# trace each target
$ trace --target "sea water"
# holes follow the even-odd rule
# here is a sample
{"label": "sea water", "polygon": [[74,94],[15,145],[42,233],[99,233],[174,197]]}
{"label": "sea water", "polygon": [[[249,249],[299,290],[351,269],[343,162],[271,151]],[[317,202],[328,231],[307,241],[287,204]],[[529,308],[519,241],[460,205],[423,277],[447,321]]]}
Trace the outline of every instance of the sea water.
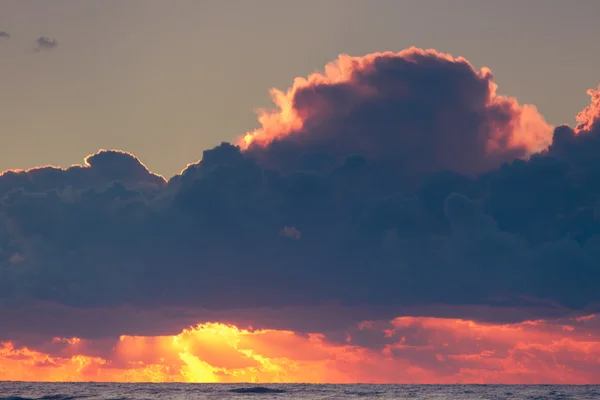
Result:
{"label": "sea water", "polygon": [[167,400],[192,399],[277,399],[281,400],[304,399],[425,399],[437,400],[448,399],[465,400],[470,399],[553,400],[569,400],[600,399],[600,385],[475,385],[326,385],[292,384],[263,385],[239,384],[178,384],[172,383],[158,384],[84,383],[46,383],[0,382],[0,399],[5,400],[33,399],[54,400],[96,399],[127,400],[163,399]]}

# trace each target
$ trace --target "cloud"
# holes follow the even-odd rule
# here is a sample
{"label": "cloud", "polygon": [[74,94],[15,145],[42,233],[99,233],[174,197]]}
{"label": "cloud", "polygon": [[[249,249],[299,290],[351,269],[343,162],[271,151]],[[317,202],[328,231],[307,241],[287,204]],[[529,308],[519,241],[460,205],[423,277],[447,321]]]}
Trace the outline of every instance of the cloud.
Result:
{"label": "cloud", "polygon": [[298,78],[288,91],[271,91],[277,110],[260,112],[261,128],[246,134],[240,144],[267,165],[289,169],[297,168],[308,162],[303,156],[320,156],[319,160],[313,159],[313,168],[329,168],[349,154],[358,153],[389,168],[397,168],[400,175],[412,177],[449,168],[460,173],[477,174],[498,166],[503,162],[526,157],[529,153],[545,148],[551,140],[551,129],[533,106],[519,104],[514,98],[498,95],[491,71],[485,67],[477,72],[467,60],[430,50],[412,48],[398,53],[378,53],[360,57],[341,56],[337,61],[327,65],[324,73],[315,73],[306,79]]}
{"label": "cloud", "polygon": [[139,190],[150,189],[159,189],[165,187],[167,182],[162,176],[152,173],[134,155],[118,150],[102,150],[86,157],[83,165],[74,165],[68,168],[49,166],[38,167],[27,170],[8,170],[0,173],[0,198],[15,195],[10,193],[15,190],[20,190],[27,193],[46,193],[50,191],[63,191],[71,189],[77,190],[97,188],[103,189],[111,185],[115,182],[119,182],[130,188]]}
{"label": "cloud", "polygon": [[281,230],[280,235],[281,236],[287,237],[296,240],[300,240],[301,236],[301,232],[293,226],[291,227],[286,226]]}
{"label": "cloud", "polygon": [[7,32],[5,31],[0,31],[0,39],[8,39],[12,36]]}
{"label": "cloud", "polygon": [[[304,332],[317,331],[333,335],[366,319],[392,320],[400,315],[465,318],[491,322],[518,322],[528,319],[569,317],[597,312],[600,301],[599,203],[600,193],[600,131],[597,92],[592,91],[593,103],[579,115],[579,126],[550,128],[532,105],[521,105],[513,98],[498,95],[489,69],[476,70],[465,60],[429,50],[410,49],[403,52],[341,58],[323,73],[296,80],[290,91],[273,93],[278,110],[260,114],[261,128],[250,133],[243,147],[225,143],[204,152],[202,159],[168,181],[151,172],[133,154],[106,150],[87,157],[84,165],[67,168],[45,167],[3,173],[0,177],[0,306],[12,322],[10,329],[0,327],[0,335],[8,340],[31,333],[53,331],[57,315],[72,334],[85,339],[95,335],[116,336],[135,329],[134,335],[156,334],[157,324],[173,334],[176,329],[211,318]],[[134,329],[129,308],[154,316]],[[54,319],[40,318],[41,305],[56,314]],[[91,320],[80,315],[103,315]],[[322,312],[333,304],[336,312]]]}
{"label": "cloud", "polygon": [[42,36],[35,40],[35,51],[49,50],[52,49],[56,48],[59,44],[57,40],[49,37]]}
{"label": "cloud", "polygon": [[467,320],[415,317],[403,317],[388,321],[366,321],[347,333],[343,342],[333,342],[318,333],[303,335],[287,330],[240,328],[233,325],[214,323],[199,324],[183,330],[172,336],[122,336],[110,339],[53,338],[44,340],[0,343],[0,370],[4,379],[36,381],[43,380],[95,381],[212,382],[284,382],[341,383],[367,382],[372,383],[523,383],[584,384],[598,382],[600,378],[597,365],[600,360],[600,326],[596,315],[579,318],[527,321],[511,324],[485,324]]}

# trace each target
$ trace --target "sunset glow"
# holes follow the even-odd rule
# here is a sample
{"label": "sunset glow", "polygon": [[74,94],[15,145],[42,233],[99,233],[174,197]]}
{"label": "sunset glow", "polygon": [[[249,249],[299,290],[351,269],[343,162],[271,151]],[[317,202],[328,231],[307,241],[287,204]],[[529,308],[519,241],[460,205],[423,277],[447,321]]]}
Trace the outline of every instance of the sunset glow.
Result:
{"label": "sunset glow", "polygon": [[447,399],[586,399],[600,393],[600,57],[596,50],[600,1],[537,3],[457,1],[238,1],[160,1],[0,0],[0,43],[2,82],[0,121],[4,150],[0,159],[0,400],[143,399],[228,399],[278,393],[287,399],[326,400],[356,397]]}
{"label": "sunset glow", "polygon": [[347,334],[345,343],[331,343],[321,334],[302,335],[290,331],[243,329],[219,323],[206,323],[187,329],[175,336],[141,337],[123,336],[108,346],[106,340],[52,339],[34,349],[5,342],[0,352],[0,373],[6,380],[49,381],[195,382],[278,382],[345,383],[358,382],[391,383],[600,383],[600,328],[596,315],[562,321],[531,321],[514,324],[486,324],[454,319],[402,317],[389,322],[363,322],[356,330]]}

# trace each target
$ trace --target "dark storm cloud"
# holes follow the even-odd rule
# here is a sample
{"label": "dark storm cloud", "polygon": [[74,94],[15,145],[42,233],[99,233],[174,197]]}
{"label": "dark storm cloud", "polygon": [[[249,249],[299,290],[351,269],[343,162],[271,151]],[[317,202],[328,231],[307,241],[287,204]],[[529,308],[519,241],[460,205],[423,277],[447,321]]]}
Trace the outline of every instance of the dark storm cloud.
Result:
{"label": "dark storm cloud", "polygon": [[158,189],[166,186],[166,180],[160,176],[151,172],[134,156],[125,152],[114,150],[102,150],[85,158],[84,165],[77,165],[67,168],[48,166],[38,167],[27,170],[9,170],[0,174],[0,198],[10,196],[9,192],[16,189],[28,193],[45,193],[51,191],[62,191],[68,188],[79,189],[102,188],[118,181],[133,189]]}
{"label": "dark storm cloud", "polygon": [[0,39],[8,39],[12,36],[7,32],[5,31],[0,31]]}
{"label": "dark storm cloud", "polygon": [[56,48],[59,44],[57,40],[49,37],[42,36],[35,40],[35,49],[36,51],[47,50]]}
{"label": "dark storm cloud", "polygon": [[[593,311],[600,301],[600,203],[600,160],[600,129],[594,105],[585,113],[590,120],[576,131],[567,127],[556,128],[552,145],[545,151],[500,165],[502,160],[525,156],[532,149],[515,144],[490,152],[480,145],[489,133],[495,139],[517,135],[511,127],[497,132],[498,122],[518,115],[512,112],[496,119],[504,106],[489,116],[491,78],[474,76],[463,64],[443,58],[437,62],[418,59],[407,66],[405,60],[382,60],[366,77],[357,72],[348,76],[361,82],[393,82],[397,73],[401,78],[396,85],[374,84],[381,99],[372,104],[374,90],[364,89],[365,99],[328,84],[298,98],[296,104],[331,110],[331,103],[351,104],[356,113],[329,118],[315,131],[303,130],[280,140],[244,151],[228,142],[204,152],[202,160],[166,183],[128,153],[102,152],[87,158],[86,165],[65,169],[43,168],[0,175],[0,296],[4,305],[23,314],[41,300],[77,310],[129,307],[151,310],[177,308],[204,310],[211,315],[229,316],[243,322],[242,308],[266,324],[284,324],[304,332],[317,316],[268,319],[256,310],[285,309],[337,303],[343,311],[368,307],[369,313],[329,313],[318,320],[388,318],[422,309],[422,315],[464,317],[492,320],[568,315]],[[40,320],[21,317],[19,330],[40,329]],[[103,329],[120,335],[128,324],[116,320]],[[412,142],[397,138],[404,133],[421,135]],[[347,128],[353,130],[346,138],[337,134]],[[339,323],[332,321],[331,330],[339,329]],[[510,99],[513,111],[521,107]],[[87,334],[81,322],[78,333]],[[411,174],[420,179],[407,181]]]}

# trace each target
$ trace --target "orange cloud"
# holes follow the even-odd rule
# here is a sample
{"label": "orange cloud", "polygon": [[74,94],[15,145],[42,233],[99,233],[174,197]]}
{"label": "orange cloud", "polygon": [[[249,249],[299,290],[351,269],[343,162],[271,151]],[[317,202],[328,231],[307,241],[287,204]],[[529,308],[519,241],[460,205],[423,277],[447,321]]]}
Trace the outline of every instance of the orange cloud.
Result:
{"label": "orange cloud", "polygon": [[587,94],[591,96],[591,101],[590,105],[586,106],[582,111],[577,114],[576,119],[578,123],[577,127],[575,129],[576,134],[586,130],[588,131],[591,130],[600,119],[600,84],[597,89],[588,89]]}
{"label": "orange cloud", "polygon": [[[20,347],[11,342],[4,342],[0,348],[0,376],[7,380],[44,381],[211,382],[284,382],[341,383],[362,382],[387,383],[599,383],[600,376],[600,316],[591,316],[561,321],[530,321],[514,324],[491,324],[455,319],[415,317],[401,317],[390,322],[380,321],[365,322],[347,334],[345,342],[334,343],[321,334],[301,335],[291,331],[243,329],[219,323],[206,323],[184,330],[178,335],[153,337],[123,336],[107,346],[106,340],[95,340],[54,338],[35,348]],[[362,345],[355,340],[362,335]]]}

